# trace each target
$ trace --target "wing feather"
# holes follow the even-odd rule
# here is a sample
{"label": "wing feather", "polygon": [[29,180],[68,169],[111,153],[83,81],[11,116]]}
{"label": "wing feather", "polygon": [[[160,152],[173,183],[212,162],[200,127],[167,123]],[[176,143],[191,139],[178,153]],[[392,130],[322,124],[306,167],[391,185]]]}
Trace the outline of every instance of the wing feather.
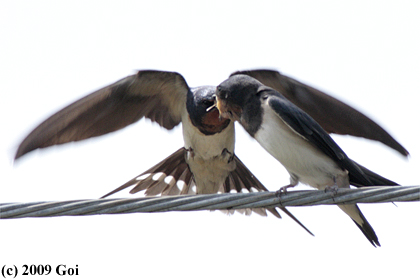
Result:
{"label": "wing feather", "polygon": [[64,108],[50,117],[33,130],[20,144],[15,156],[16,159],[33,150],[59,144],[82,140],[115,131],[125,127],[145,117],[157,123],[167,129],[171,129],[180,123],[183,111],[186,105],[186,98],[189,88],[184,78],[179,73],[147,70],[148,71],[140,71],[135,75],[129,76],[94,92]]}
{"label": "wing feather", "polygon": [[406,157],[409,154],[407,150],[379,125],[368,117],[357,110],[335,98],[323,92],[273,70],[250,70],[246,71],[237,71],[231,75],[242,74],[246,74],[258,80],[265,85],[274,89],[287,98],[287,99],[307,113],[321,125],[326,132],[332,133],[356,136],[378,141],[396,150]]}

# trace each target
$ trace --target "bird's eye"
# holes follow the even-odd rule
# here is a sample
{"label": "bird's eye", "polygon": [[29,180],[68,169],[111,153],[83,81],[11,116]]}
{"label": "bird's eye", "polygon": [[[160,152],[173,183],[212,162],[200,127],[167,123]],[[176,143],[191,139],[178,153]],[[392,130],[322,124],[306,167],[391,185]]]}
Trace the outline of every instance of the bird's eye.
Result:
{"label": "bird's eye", "polygon": [[216,94],[219,98],[226,99],[227,99],[228,95],[228,94],[225,90],[224,92],[221,86],[217,86],[217,89]]}
{"label": "bird's eye", "polygon": [[256,93],[257,96],[263,100],[266,100],[267,99],[269,95],[267,94],[266,90],[262,89],[264,90],[258,90]]}
{"label": "bird's eye", "polygon": [[208,107],[214,104],[214,100],[203,100],[203,104],[207,107]]}

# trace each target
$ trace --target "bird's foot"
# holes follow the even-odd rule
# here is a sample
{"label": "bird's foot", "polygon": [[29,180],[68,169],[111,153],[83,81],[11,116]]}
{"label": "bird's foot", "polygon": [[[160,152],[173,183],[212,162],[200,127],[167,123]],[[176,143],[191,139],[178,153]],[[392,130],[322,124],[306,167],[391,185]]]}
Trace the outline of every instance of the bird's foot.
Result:
{"label": "bird's foot", "polygon": [[280,197],[282,194],[286,194],[287,193],[287,189],[295,187],[295,185],[294,184],[290,184],[282,187],[277,191],[276,192],[276,196]]}
{"label": "bird's foot", "polygon": [[339,188],[337,184],[335,184],[331,186],[327,186],[324,190],[325,193],[330,192],[331,192],[331,196],[334,197],[336,194],[337,196],[338,190]]}
{"label": "bird's foot", "polygon": [[228,163],[230,163],[234,158],[234,154],[227,150],[229,149],[225,148],[224,148],[221,154],[224,158],[228,157]]}
{"label": "bird's foot", "polygon": [[190,148],[186,149],[187,153],[187,158],[192,159],[194,159],[195,154],[193,149],[192,147],[188,147]]}
{"label": "bird's foot", "polygon": [[281,187],[278,191],[277,190],[275,194],[276,196],[279,200],[279,204],[282,205],[281,198],[282,195],[287,193],[287,189],[295,186],[297,185],[291,184],[287,185],[283,187]]}
{"label": "bird's foot", "polygon": [[335,175],[333,178],[334,184],[331,186],[327,186],[324,190],[325,193],[330,192],[333,197],[338,194],[338,187],[339,189],[336,179]]}

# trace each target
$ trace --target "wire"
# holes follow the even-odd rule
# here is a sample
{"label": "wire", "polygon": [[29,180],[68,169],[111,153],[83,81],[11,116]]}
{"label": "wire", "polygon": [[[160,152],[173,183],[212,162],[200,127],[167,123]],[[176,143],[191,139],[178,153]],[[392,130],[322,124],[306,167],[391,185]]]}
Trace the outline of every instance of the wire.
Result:
{"label": "wire", "polygon": [[289,191],[285,193],[278,194],[274,192],[233,193],[202,195],[187,195],[155,197],[112,199],[77,200],[69,201],[47,202],[13,203],[0,203],[0,219],[6,219],[32,217],[47,217],[93,215],[105,214],[142,213],[151,212],[182,211],[217,210],[257,208],[269,208],[281,206],[306,206],[340,204],[369,203],[420,201],[420,185],[410,187],[370,187],[355,189],[340,189],[329,191]]}

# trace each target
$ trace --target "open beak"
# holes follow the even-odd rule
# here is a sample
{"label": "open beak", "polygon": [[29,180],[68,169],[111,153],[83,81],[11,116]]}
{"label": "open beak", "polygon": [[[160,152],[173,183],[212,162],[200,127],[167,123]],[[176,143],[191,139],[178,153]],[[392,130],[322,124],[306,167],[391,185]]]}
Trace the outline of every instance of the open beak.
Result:
{"label": "open beak", "polygon": [[216,103],[214,103],[214,104],[207,108],[206,111],[207,112],[208,112],[214,108],[217,107]]}
{"label": "open beak", "polygon": [[216,96],[216,101],[215,105],[219,111],[220,117],[230,119],[232,119],[232,115],[228,108],[228,106],[226,106],[226,102]]}

